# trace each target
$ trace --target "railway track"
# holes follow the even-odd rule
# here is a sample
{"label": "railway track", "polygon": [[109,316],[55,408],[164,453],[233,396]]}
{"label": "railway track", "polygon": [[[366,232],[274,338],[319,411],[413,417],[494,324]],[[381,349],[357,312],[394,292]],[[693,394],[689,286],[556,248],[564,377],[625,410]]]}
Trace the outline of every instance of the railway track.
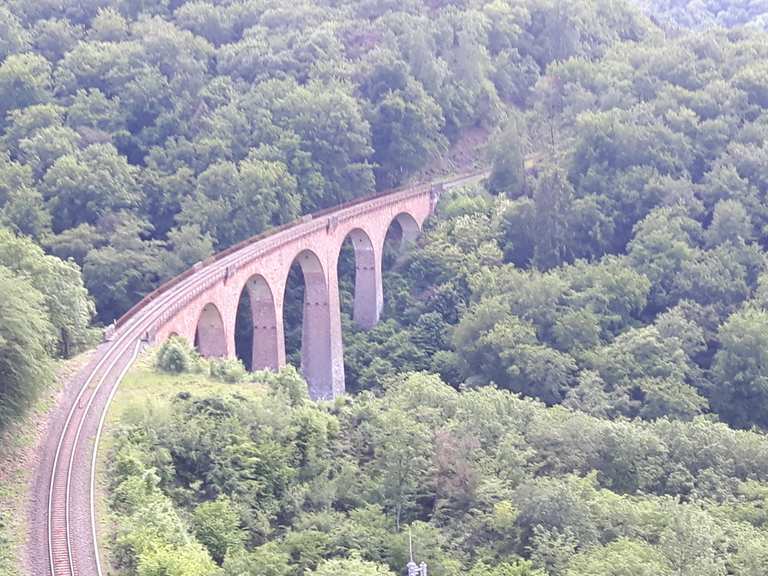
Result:
{"label": "railway track", "polygon": [[[278,248],[275,242],[259,242],[284,232],[289,233],[321,216],[352,210],[364,203],[366,199],[359,199],[334,210],[325,210],[278,229],[273,234],[257,237],[221,254],[166,284],[146,298],[117,323],[119,327],[112,340],[99,346],[94,358],[81,375],[81,384],[69,392],[74,398],[68,408],[62,407],[61,415],[62,424],[49,432],[56,437],[53,453],[43,458],[42,468],[48,471],[46,480],[37,480],[32,493],[47,492],[46,505],[38,504],[33,515],[45,514],[45,542],[47,546],[47,562],[40,561],[45,549],[42,539],[37,543],[34,529],[30,544],[29,555],[35,567],[34,576],[100,576],[104,574],[99,555],[95,504],[97,449],[109,405],[122,379],[156,329],[189,298],[225,276],[231,266],[237,266],[262,251]],[[486,172],[475,172],[439,182],[445,190],[485,177]],[[425,193],[424,185],[396,191],[390,195]],[[379,194],[370,198],[377,199],[387,196]],[[42,537],[42,528],[36,532]]]}
{"label": "railway track", "polygon": [[95,472],[98,444],[109,404],[121,380],[142,349],[145,335],[174,301],[182,294],[216,275],[226,264],[217,263],[174,288],[150,304],[108,343],[101,349],[95,364],[91,367],[70,408],[59,436],[50,476],[47,512],[47,531],[49,570],[50,576],[102,576],[103,572],[99,555],[95,503]]}
{"label": "railway track", "polygon": [[[109,375],[124,357],[116,347],[110,350],[102,357],[82,388],[71,408],[56,450],[50,482],[48,505],[48,540],[49,558],[51,574],[67,574],[73,576],[80,573],[78,569],[80,562],[73,552],[73,533],[71,517],[73,498],[73,483],[76,478],[75,457],[80,446],[84,428],[88,424],[87,415]],[[119,380],[136,357],[140,349],[141,340],[134,345],[134,352],[120,373]],[[97,440],[92,447],[94,463],[95,461]],[[95,563],[99,563],[98,555],[94,555]]]}

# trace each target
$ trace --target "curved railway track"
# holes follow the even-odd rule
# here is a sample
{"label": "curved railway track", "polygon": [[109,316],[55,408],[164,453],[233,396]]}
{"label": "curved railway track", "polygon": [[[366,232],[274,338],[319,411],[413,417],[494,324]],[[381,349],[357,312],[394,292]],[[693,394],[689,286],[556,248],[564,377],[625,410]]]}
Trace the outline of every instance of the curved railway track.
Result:
{"label": "curved railway track", "polygon": [[[432,185],[422,185],[359,199],[331,210],[325,210],[246,241],[210,259],[168,282],[146,297],[117,322],[118,328],[111,340],[100,345],[90,363],[81,373],[67,392],[71,404],[63,403],[49,432],[48,443],[50,450],[43,446],[39,475],[33,487],[32,531],[28,548],[28,559],[36,576],[104,576],[98,548],[98,529],[95,506],[97,449],[109,405],[122,379],[156,328],[168,319],[184,302],[223,277],[231,266],[237,266],[263,251],[279,249],[279,237],[283,233],[300,233],[300,228],[320,217],[331,214],[342,215],[347,211],[364,210],[366,202],[428,192]],[[445,189],[483,178],[487,173],[483,171],[464,174],[438,183]],[[46,516],[43,528],[40,516]]]}

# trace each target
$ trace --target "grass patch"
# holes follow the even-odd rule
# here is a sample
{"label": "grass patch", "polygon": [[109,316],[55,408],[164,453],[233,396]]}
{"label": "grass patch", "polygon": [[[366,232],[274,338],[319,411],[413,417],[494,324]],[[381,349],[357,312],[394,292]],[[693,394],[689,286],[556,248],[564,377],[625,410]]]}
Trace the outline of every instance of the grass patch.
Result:
{"label": "grass patch", "polygon": [[20,422],[11,426],[0,440],[0,467],[3,471],[0,483],[0,573],[4,576],[17,576],[21,574],[20,553],[26,531],[26,514],[24,508],[24,499],[30,482],[31,470],[14,462],[15,459],[34,447],[37,439],[36,428],[34,424],[37,411],[44,412],[51,402],[47,399],[40,401],[41,407],[37,407]]}
{"label": "grass patch", "polygon": [[134,422],[136,418],[144,418],[148,412],[167,409],[173,399],[180,393],[187,393],[194,398],[210,396],[219,396],[236,395],[247,398],[256,398],[262,395],[264,389],[262,385],[250,382],[238,383],[228,383],[213,379],[205,373],[189,373],[173,374],[158,372],[154,367],[155,352],[143,355],[126,375],[114,399],[107,418],[106,426],[113,428],[116,424]]}

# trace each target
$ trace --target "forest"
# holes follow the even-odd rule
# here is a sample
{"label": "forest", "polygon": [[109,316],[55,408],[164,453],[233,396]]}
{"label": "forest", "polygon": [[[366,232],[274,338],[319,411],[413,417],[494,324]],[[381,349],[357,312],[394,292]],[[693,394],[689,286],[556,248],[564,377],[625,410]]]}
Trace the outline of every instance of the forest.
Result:
{"label": "forest", "polygon": [[[94,346],[106,326],[164,280],[253,234],[360,195],[477,166],[489,167],[486,181],[445,193],[418,243],[404,254],[386,253],[383,322],[363,332],[350,319],[354,280],[353,253],[343,252],[340,269],[347,395],[332,402],[312,403],[300,374],[290,366],[278,374],[251,372],[238,360],[204,360],[183,341],[171,340],[155,352],[137,377],[165,382],[179,393],[128,412],[111,432],[107,471],[111,567],[124,576],[390,576],[404,573],[410,535],[433,576],[762,576],[768,563],[768,4],[762,1],[564,0],[78,0],[0,0],[0,362],[0,430],[20,419],[48,385],[59,362]],[[301,298],[295,281],[285,300],[289,358],[297,362]],[[201,393],[201,381],[226,384],[224,393]]]}

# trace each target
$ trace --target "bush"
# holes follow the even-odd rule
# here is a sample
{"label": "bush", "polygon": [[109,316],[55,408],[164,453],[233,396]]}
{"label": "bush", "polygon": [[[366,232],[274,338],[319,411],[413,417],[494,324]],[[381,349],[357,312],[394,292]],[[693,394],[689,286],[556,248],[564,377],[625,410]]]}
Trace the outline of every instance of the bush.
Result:
{"label": "bush", "polygon": [[248,374],[243,364],[239,359],[220,358],[212,358],[208,360],[209,366],[209,373],[211,377],[228,383],[238,383],[243,381]]}
{"label": "bush", "polygon": [[47,351],[52,343],[51,335],[53,331],[52,326],[45,313],[44,296],[25,279],[0,265],[0,349],[0,430],[23,414],[26,409],[30,406],[52,378],[51,363]]}
{"label": "bush", "polygon": [[213,558],[217,563],[221,564],[228,553],[232,551],[237,551],[243,548],[247,536],[240,526],[240,517],[227,496],[220,496],[217,500],[205,502],[196,507],[192,516],[193,527],[198,540],[206,547]]}
{"label": "bush", "polygon": [[198,364],[199,357],[195,350],[191,348],[185,340],[175,335],[165,342],[158,351],[155,364],[158,369],[164,372],[177,374],[194,371]]}
{"label": "bush", "polygon": [[299,406],[309,399],[308,388],[307,383],[296,368],[289,364],[281,368],[279,372],[261,371],[254,374],[254,380],[267,384],[273,394],[282,395],[286,398],[287,402],[290,406]]}

